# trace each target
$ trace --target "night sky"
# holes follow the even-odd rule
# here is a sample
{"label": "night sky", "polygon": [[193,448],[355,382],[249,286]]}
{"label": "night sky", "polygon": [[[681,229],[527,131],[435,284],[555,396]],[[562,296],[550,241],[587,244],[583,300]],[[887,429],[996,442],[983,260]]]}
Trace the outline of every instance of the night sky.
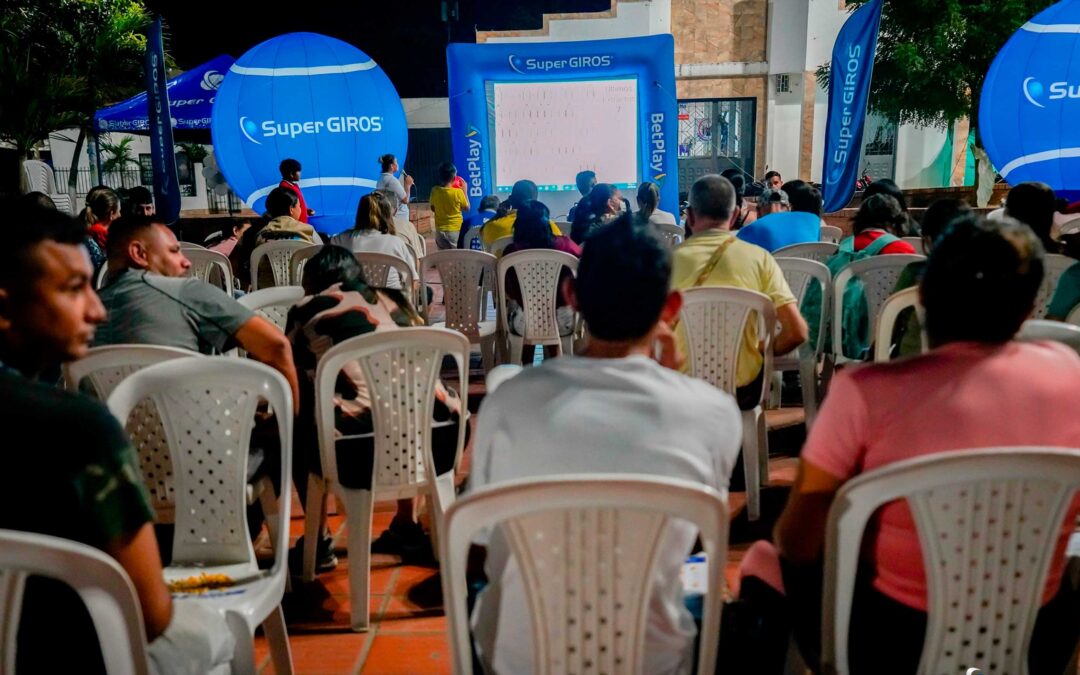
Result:
{"label": "night sky", "polygon": [[341,39],[359,48],[373,58],[388,75],[402,97],[442,97],[447,95],[445,49],[448,42],[474,42],[476,28],[483,30],[540,28],[543,12],[601,11],[610,7],[610,0],[458,0],[460,19],[449,25],[441,21],[441,0],[354,0],[350,2],[313,0],[291,3],[291,9],[280,9],[284,4],[239,0],[228,2],[228,16],[214,10],[225,3],[167,2],[163,0],[148,0],[147,5],[162,14],[167,26],[167,47],[181,69],[189,69],[225,52],[237,58],[254,45],[279,34],[301,31],[317,32]]}

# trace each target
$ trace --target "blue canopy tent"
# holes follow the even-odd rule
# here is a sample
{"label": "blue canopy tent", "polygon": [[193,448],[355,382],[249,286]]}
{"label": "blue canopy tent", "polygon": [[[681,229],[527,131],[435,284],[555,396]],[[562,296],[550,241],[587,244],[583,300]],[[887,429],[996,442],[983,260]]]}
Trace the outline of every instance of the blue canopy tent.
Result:
{"label": "blue canopy tent", "polygon": [[[223,55],[171,79],[167,83],[173,127],[181,138],[184,132],[195,131],[195,135],[209,138],[212,107],[219,85],[236,59],[227,55]],[[147,95],[145,91],[131,98],[95,113],[95,129],[99,132],[117,132],[133,134],[150,134]]]}

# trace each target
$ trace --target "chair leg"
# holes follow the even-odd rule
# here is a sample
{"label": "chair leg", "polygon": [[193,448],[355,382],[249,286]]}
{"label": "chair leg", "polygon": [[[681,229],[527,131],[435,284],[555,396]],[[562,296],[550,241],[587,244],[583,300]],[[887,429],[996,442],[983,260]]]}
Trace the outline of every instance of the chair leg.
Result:
{"label": "chair leg", "polygon": [[777,370],[772,373],[772,386],[769,394],[768,409],[779,409],[782,405],[781,395],[782,393],[783,375],[782,371]]}
{"label": "chair leg", "polygon": [[[288,548],[288,540],[282,538],[278,521],[279,507],[279,498],[275,494],[272,481],[269,477],[263,476],[255,486],[255,487],[269,535],[272,550],[276,554],[280,547]],[[292,592],[291,575],[286,574],[286,592]]]}
{"label": "chair leg", "polygon": [[760,516],[760,463],[759,454],[761,450],[758,437],[758,422],[757,417],[760,413],[760,407],[752,411],[743,411],[742,415],[743,427],[743,437],[742,450],[747,498],[748,521],[757,521]]}
{"label": "chair leg", "polygon": [[370,537],[374,499],[372,491],[353,489],[341,487],[338,492],[343,498],[347,520],[347,549],[349,561],[349,575],[352,631],[365,632],[369,629],[370,579]]}
{"label": "chair leg", "polygon": [[509,350],[509,363],[520,365],[524,348],[524,339],[519,336],[511,335],[508,336],[510,349]]}
{"label": "chair leg", "polygon": [[571,333],[571,335],[560,338],[561,346],[561,356],[570,356],[574,355],[574,337]]}
{"label": "chair leg", "polygon": [[818,402],[817,361],[813,358],[802,358],[800,362],[800,381],[804,406],[805,424],[807,431],[811,428],[816,417],[818,409]]}
{"label": "chair leg", "polygon": [[758,452],[759,464],[759,485],[766,486],[770,484],[769,473],[769,447],[767,430],[766,417],[762,409],[759,407],[754,411],[757,415]]}
{"label": "chair leg", "polygon": [[262,624],[269,647],[272,664],[277,675],[291,675],[294,671],[290,644],[282,608],[279,604],[270,614]]}
{"label": "chair leg", "polygon": [[495,335],[480,338],[482,362],[485,375],[493,369],[495,365],[495,353],[496,349],[495,340]]}
{"label": "chair leg", "polygon": [[309,583],[314,580],[318,544],[321,537],[321,531],[326,518],[327,497],[326,482],[314,474],[309,474],[305,510],[305,525],[302,580]]}

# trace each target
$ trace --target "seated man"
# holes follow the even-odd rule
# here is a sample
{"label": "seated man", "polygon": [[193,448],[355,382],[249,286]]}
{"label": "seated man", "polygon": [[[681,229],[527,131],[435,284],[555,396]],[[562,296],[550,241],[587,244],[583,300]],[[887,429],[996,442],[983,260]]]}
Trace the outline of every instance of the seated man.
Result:
{"label": "seated man", "polygon": [[[741,419],[732,398],[703,383],[676,373],[677,358],[669,325],[681,309],[681,294],[669,290],[670,262],[666,246],[645,228],[620,222],[597,231],[585,246],[577,280],[568,280],[563,289],[588,323],[591,337],[581,356],[553,359],[502,384],[496,397],[486,397],[480,412],[469,490],[508,480],[574,473],[633,473],[685,479],[725,490],[741,441]],[[525,673],[534,670],[530,621],[524,608],[524,591],[514,563],[493,540],[486,563],[488,585],[479,596],[473,618],[478,652],[490,672]],[[694,625],[681,600],[680,567],[695,542],[695,530],[688,525],[672,524],[660,558],[647,621],[644,673],[688,672],[693,657]],[[660,364],[652,359],[657,341],[663,346]]]}
{"label": "seated man", "polygon": [[[1022,343],[1011,339],[1032,310],[1043,275],[1042,247],[1032,231],[1016,221],[992,222],[968,218],[953,223],[930,257],[920,286],[931,352],[897,362],[846,369],[837,375],[803,449],[799,474],[775,533],[776,546],[759,541],[744,560],[741,594],[745,601],[774,606],[783,622],[791,621],[802,653],[812,667],[819,658],[823,554],[827,513],[838,490],[857,475],[907,459],[963,449],[1014,446],[1080,447],[1080,420],[1065,402],[1080,399],[1080,359],[1072,349],[1054,342]],[[919,536],[906,503],[893,503],[881,509],[865,535],[863,572],[855,590],[850,647],[851,672],[916,673],[927,625],[927,587]],[[1075,498],[1065,522],[1044,524],[1061,530],[1029,651],[1030,673],[1062,673],[1080,637],[1080,574],[1065,573],[1064,547],[1080,509],[1080,500]],[[1001,507],[989,503],[984,506],[991,514]]]}
{"label": "seated man", "polygon": [[790,245],[820,241],[821,215],[823,204],[822,196],[819,190],[802,181],[792,181],[785,185],[783,189],[776,192],[768,191],[759,202],[759,208],[764,204],[772,204],[775,196],[779,193],[779,203],[788,202],[790,210],[783,210],[765,215],[738,231],[739,239],[762,247],[771,252]]}
{"label": "seated man", "polygon": [[[672,281],[674,288],[684,290],[699,287],[737,287],[764,293],[773,301],[781,330],[772,343],[774,352],[778,356],[790,352],[807,340],[808,329],[782,272],[773,257],[762,248],[737,239],[730,229],[736,215],[734,189],[728,180],[718,175],[707,175],[697,180],[692,187],[687,215],[687,230],[693,235],[674,250]],[[742,409],[752,409],[760,399],[763,361],[756,324],[752,324],[747,331],[737,364],[737,398]],[[680,345],[686,345],[680,328]]]}
{"label": "seated man", "polygon": [[265,319],[256,315],[220,290],[203,281],[185,277],[190,265],[173,233],[167,226],[151,219],[133,217],[118,220],[111,226],[108,247],[109,279],[99,295],[109,315],[97,332],[95,346],[122,344],[146,344],[177,347],[203,353],[222,352],[238,346],[246,350],[249,356],[278,370],[291,385],[295,406],[299,403],[296,374],[289,342],[278,328]]}
{"label": "seated man", "polygon": [[[83,243],[87,227],[54,210],[24,203],[5,208],[5,244],[0,250],[0,422],[9,439],[4,471],[0,475],[0,527],[65,538],[98,548],[114,558],[128,574],[138,598],[156,672],[207,672],[232,657],[233,639],[221,616],[194,603],[173,603],[164,581],[150,510],[133,448],[118,422],[100,402],[38,382],[37,374],[85,355],[96,325],[105,318],[105,311],[90,285],[92,270]],[[55,581],[34,577],[27,582],[18,627],[16,672],[105,672],[90,616],[75,591]]]}

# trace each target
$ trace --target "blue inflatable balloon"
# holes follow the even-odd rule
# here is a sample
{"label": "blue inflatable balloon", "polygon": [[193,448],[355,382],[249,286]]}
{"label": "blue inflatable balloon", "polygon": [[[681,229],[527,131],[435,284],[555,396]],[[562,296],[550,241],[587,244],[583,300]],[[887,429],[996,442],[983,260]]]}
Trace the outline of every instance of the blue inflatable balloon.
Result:
{"label": "blue inflatable balloon", "polygon": [[1074,193],[1080,189],[1080,125],[1076,124],[1080,109],[1080,59],[1074,57],[1080,50],[1080,0],[1066,0],[1048,8],[1027,23],[1013,35],[996,57],[985,80],[980,103],[979,131],[982,142],[998,172],[1012,185],[1028,181],[1043,181],[1059,192]]}
{"label": "blue inflatable balloon", "polygon": [[301,187],[309,207],[317,212],[310,222],[318,230],[333,234],[352,226],[360,197],[374,188],[381,170],[376,158],[390,152],[403,161],[407,150],[407,122],[399,95],[386,74],[362,51],[340,40],[312,33],[293,33],[279,36],[255,46],[236,61],[221,84],[213,108],[211,130],[217,161],[231,188],[250,207],[262,214],[267,194],[281,182],[279,163],[289,157],[302,163]]}

